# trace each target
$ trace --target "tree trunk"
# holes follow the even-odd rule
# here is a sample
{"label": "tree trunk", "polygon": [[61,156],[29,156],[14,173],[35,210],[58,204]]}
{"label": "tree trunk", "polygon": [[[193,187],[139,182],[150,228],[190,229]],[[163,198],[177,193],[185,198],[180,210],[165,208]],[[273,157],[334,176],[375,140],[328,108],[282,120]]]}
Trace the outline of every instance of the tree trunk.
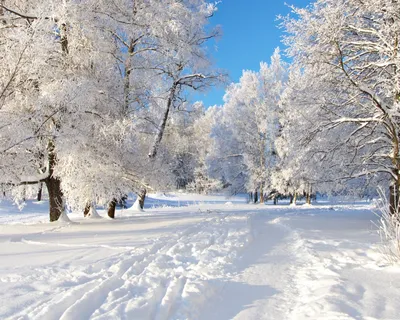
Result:
{"label": "tree trunk", "polygon": [[126,201],[128,197],[127,195],[124,195],[119,199],[118,204],[119,205],[124,209],[126,209],[127,208]]}
{"label": "tree trunk", "polygon": [[147,192],[147,190],[146,189],[142,189],[138,195],[140,208],[143,209],[144,209],[144,204]]}
{"label": "tree trunk", "polygon": [[292,194],[289,194],[290,202],[290,204],[294,204],[293,203],[294,198]]}
{"label": "tree trunk", "polygon": [[48,149],[49,151],[48,159],[49,163],[49,177],[45,179],[45,183],[47,188],[49,200],[49,208],[50,222],[57,221],[60,216],[64,210],[64,200],[62,191],[61,186],[61,181],[57,178],[53,176],[53,172],[57,161],[56,158],[55,149],[53,141],[49,141]]}
{"label": "tree trunk", "polygon": [[297,199],[297,192],[295,192],[293,196],[292,202],[295,206],[296,205]]}
{"label": "tree trunk", "polygon": [[50,222],[53,222],[58,220],[64,209],[63,194],[61,188],[61,182],[59,179],[55,178],[51,176],[45,180],[45,183],[48,191],[49,201],[49,208]]}
{"label": "tree trunk", "polygon": [[115,213],[117,201],[118,200],[114,198],[109,204],[108,207],[108,216],[113,219],[115,218]]}
{"label": "tree trunk", "polygon": [[399,148],[399,141],[396,136],[393,142],[393,151],[392,162],[394,167],[393,171],[394,177],[389,187],[389,195],[390,213],[393,215],[398,215],[399,213],[399,201],[400,179],[400,161],[399,156],[398,156],[400,151]]}
{"label": "tree trunk", "polygon": [[[61,181],[57,178],[53,176],[54,168],[57,162],[57,157],[55,149],[55,145],[54,140],[50,139],[47,146],[48,154],[49,176],[45,181],[46,186],[48,191],[49,201],[49,208],[50,222],[57,221],[63,212],[64,210],[64,199],[63,194],[61,188]],[[67,55],[69,51],[68,50],[67,25],[64,22],[60,27],[61,46],[63,54]]]}
{"label": "tree trunk", "polygon": [[68,55],[69,51],[68,44],[67,29],[67,25],[64,23],[63,23],[60,28],[60,35],[62,51],[65,55]]}
{"label": "tree trunk", "polygon": [[389,194],[390,214],[392,215],[398,215],[399,213],[399,189],[398,182],[394,182],[389,188]]}
{"label": "tree trunk", "polygon": [[37,195],[37,201],[42,201],[42,197],[43,185],[41,181],[39,184],[39,189]]}
{"label": "tree trunk", "polygon": [[393,167],[392,171],[394,176],[389,187],[389,203],[390,207],[389,210],[392,215],[399,215],[399,196],[398,196],[400,188],[400,156],[399,158],[400,150],[400,143],[397,131],[396,126],[391,123],[392,144],[393,148],[391,159]]}
{"label": "tree trunk", "polygon": [[57,157],[55,152],[55,148],[54,141],[50,140],[47,147],[48,153],[49,177],[44,181],[46,185],[48,191],[49,203],[49,208],[50,222],[57,221],[60,216],[64,210],[64,203],[63,194],[61,188],[61,181],[57,178],[53,176],[54,168],[57,162]]}
{"label": "tree trunk", "polygon": [[258,191],[255,191],[254,194],[254,203],[257,203],[258,201]]}
{"label": "tree trunk", "polygon": [[306,195],[306,203],[310,205],[311,203],[311,193],[308,191]]}
{"label": "tree trunk", "polygon": [[307,184],[307,185],[305,193],[306,200],[306,204],[311,204],[312,190],[312,185],[308,183]]}
{"label": "tree trunk", "polygon": [[84,217],[85,217],[89,214],[91,206],[90,202],[88,202],[85,207],[84,210]]}
{"label": "tree trunk", "polygon": [[[4,16],[4,9],[0,6],[0,16]],[[0,5],[5,5],[4,4],[5,0],[0,0]],[[1,23],[5,25],[7,23],[5,19],[4,19],[0,21],[3,22]]]}
{"label": "tree trunk", "polygon": [[264,204],[264,188],[263,184],[261,184],[260,189],[260,204]]}
{"label": "tree trunk", "polygon": [[135,40],[134,42],[132,38],[127,49],[128,50],[124,65],[125,70],[124,81],[124,97],[123,116],[127,117],[129,110],[130,100],[131,80],[130,78],[132,70],[132,56],[134,52],[135,48]]}
{"label": "tree trunk", "polygon": [[169,113],[175,98],[176,91],[178,86],[179,85],[175,82],[172,87],[171,87],[169,96],[167,101],[167,105],[162,119],[159,126],[158,131],[155,137],[153,145],[148,155],[151,158],[155,158],[156,155],[164,133],[168,118]]}

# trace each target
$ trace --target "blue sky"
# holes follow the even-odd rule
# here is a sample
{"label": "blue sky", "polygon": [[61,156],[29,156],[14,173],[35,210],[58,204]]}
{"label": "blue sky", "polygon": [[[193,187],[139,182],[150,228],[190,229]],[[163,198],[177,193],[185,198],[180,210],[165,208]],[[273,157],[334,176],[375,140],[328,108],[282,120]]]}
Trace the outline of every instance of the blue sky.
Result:
{"label": "blue sky", "polygon": [[[275,48],[279,46],[282,50],[284,48],[280,41],[284,31],[278,28],[279,22],[275,19],[279,15],[285,15],[291,11],[285,4],[286,3],[299,7],[305,7],[311,2],[308,0],[223,0],[219,5],[217,12],[211,21],[211,25],[221,25],[223,34],[216,44],[209,43],[209,51],[216,68],[220,68],[226,70],[230,77],[230,82],[238,82],[243,70],[258,70],[260,61],[269,62]],[[203,101],[206,107],[223,103],[224,88],[220,87],[212,90],[206,93],[195,98]]]}

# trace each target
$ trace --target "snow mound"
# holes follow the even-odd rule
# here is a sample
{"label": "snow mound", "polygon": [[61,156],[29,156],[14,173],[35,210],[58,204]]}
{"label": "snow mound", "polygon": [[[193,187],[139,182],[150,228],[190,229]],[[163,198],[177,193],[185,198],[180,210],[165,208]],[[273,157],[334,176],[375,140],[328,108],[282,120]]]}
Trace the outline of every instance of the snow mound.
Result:
{"label": "snow mound", "polygon": [[134,214],[140,212],[144,212],[144,210],[140,207],[139,198],[137,198],[133,205],[129,208],[125,210],[124,209],[125,214],[129,215],[130,214]]}
{"label": "snow mound", "polygon": [[60,225],[65,225],[72,224],[72,222],[65,211],[65,209],[61,214],[57,221],[56,222]]}
{"label": "snow mound", "polygon": [[86,217],[90,219],[100,219],[102,218],[98,213],[96,208],[93,204],[90,208],[88,215]]}

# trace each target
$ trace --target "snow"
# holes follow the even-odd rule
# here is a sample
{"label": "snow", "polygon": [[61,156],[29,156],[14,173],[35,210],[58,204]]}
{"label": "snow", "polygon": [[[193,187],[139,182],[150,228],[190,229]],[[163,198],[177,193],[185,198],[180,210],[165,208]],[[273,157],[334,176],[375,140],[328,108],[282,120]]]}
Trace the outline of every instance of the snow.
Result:
{"label": "snow", "polygon": [[98,214],[96,207],[94,206],[96,205],[92,205],[90,208],[89,212],[87,216],[87,218],[94,219],[98,219],[102,217]]}
{"label": "snow", "polygon": [[[0,202],[0,290],[3,302],[0,306],[0,319],[239,319],[398,319],[400,304],[400,267],[389,265],[379,250],[379,236],[374,225],[378,219],[370,203],[319,203],[311,206],[282,204],[277,206],[245,204],[246,198],[234,197],[189,195],[181,193],[149,195],[143,212],[117,209],[117,219],[85,219],[81,213],[67,214],[73,223],[47,223],[46,202],[28,202],[21,213],[6,202]],[[98,209],[98,215],[105,217],[106,211]]]}
{"label": "snow", "polygon": [[129,208],[129,211],[136,212],[142,212],[144,211],[141,207],[140,205],[139,198],[137,198],[133,205]]}

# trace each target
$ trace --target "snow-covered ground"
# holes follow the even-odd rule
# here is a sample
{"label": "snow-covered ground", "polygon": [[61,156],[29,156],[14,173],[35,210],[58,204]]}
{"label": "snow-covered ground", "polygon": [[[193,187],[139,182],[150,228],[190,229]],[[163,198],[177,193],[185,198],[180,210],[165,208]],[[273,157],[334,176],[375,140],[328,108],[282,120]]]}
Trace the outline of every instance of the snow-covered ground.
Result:
{"label": "snow-covered ground", "polygon": [[103,219],[83,219],[80,214],[69,214],[74,223],[47,223],[47,204],[30,201],[21,213],[4,200],[0,205],[0,319],[219,319],[400,319],[400,267],[388,265],[379,251],[379,237],[373,224],[377,219],[369,203],[320,203],[312,206],[264,205],[246,204],[244,198],[209,197],[180,194],[157,194],[148,199],[145,212],[138,213],[128,209],[118,211],[116,221],[105,218],[104,211],[98,210]]}

